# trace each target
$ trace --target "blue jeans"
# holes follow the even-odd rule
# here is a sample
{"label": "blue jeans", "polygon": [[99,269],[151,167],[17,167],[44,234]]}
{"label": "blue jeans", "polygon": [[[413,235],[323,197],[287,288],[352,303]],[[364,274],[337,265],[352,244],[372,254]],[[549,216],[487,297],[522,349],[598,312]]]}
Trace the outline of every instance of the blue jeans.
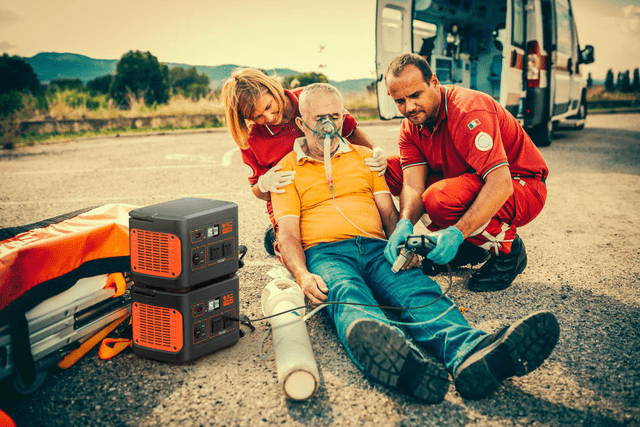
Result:
{"label": "blue jeans", "polygon": [[[399,307],[417,307],[431,303],[443,293],[435,281],[416,268],[392,273],[390,264],[382,254],[387,241],[358,237],[352,239],[330,243],[322,243],[307,249],[305,255],[309,271],[322,277],[329,289],[328,302],[348,302]],[[415,341],[441,359],[449,372],[453,373],[468,354],[488,333],[471,327],[452,301],[446,296],[428,307],[410,310],[399,310],[401,322],[412,323],[405,326]],[[347,327],[356,319],[370,318],[391,324],[381,309],[374,307],[357,307],[346,305],[330,305],[326,308],[336,327],[338,337],[356,365],[362,368],[354,359],[346,340]]]}

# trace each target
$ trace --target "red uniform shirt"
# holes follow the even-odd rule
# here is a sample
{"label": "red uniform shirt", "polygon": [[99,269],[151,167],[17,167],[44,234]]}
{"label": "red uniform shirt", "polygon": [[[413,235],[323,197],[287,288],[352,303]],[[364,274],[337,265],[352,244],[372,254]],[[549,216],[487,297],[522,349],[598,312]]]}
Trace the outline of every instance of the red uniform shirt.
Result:
{"label": "red uniform shirt", "polygon": [[[256,184],[259,177],[273,167],[286,155],[292,150],[295,139],[305,136],[292,119],[289,123],[278,126],[253,125],[250,131],[248,141],[248,148],[241,151],[243,161],[251,170],[248,180],[252,186]],[[343,137],[349,137],[358,125],[354,117],[347,113],[345,116],[341,132]],[[303,88],[292,91],[284,90],[293,104],[295,111],[294,117],[300,116],[299,107],[299,96]]]}
{"label": "red uniform shirt", "polygon": [[426,125],[416,126],[404,118],[399,136],[399,145],[403,169],[414,165],[427,164],[430,172],[441,178],[451,178],[460,176],[466,173],[476,173],[484,180],[488,173],[500,167],[508,166],[512,176],[534,176],[547,179],[548,168],[540,152],[514,117],[492,98],[484,93],[454,86],[441,87],[441,103],[438,120],[432,131]]}

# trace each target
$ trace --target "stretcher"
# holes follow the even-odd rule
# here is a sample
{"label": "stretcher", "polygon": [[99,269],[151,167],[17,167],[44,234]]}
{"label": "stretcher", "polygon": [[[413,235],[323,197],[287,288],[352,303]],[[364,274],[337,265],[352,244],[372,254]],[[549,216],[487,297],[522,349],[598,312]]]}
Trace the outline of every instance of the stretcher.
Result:
{"label": "stretcher", "polygon": [[46,378],[47,371],[80,343],[97,333],[107,324],[131,312],[129,283],[124,294],[117,296],[114,287],[105,287],[109,282],[110,275],[105,274],[79,280],[68,290],[48,299],[26,313],[32,355],[35,363],[36,380],[28,386],[20,372],[15,370],[10,325],[0,326],[0,380],[13,374],[13,386],[20,394],[27,394],[37,389]]}
{"label": "stretcher", "polygon": [[128,213],[137,206],[119,205],[106,205],[67,214],[38,223],[20,227],[0,230],[0,380],[5,379],[21,394],[32,393],[43,383],[49,369],[108,325],[128,314],[131,309],[130,301]]}

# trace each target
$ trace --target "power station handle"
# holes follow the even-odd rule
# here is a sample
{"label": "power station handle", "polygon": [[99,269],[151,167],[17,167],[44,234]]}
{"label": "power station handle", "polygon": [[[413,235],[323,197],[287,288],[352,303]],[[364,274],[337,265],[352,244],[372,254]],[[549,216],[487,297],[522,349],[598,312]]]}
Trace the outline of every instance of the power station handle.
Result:
{"label": "power station handle", "polygon": [[150,214],[134,210],[129,213],[129,214],[131,218],[149,222],[153,222],[154,220],[154,216]]}
{"label": "power station handle", "polygon": [[135,293],[151,297],[155,297],[156,296],[156,292],[155,290],[147,289],[143,289],[139,288],[131,291],[134,293]]}

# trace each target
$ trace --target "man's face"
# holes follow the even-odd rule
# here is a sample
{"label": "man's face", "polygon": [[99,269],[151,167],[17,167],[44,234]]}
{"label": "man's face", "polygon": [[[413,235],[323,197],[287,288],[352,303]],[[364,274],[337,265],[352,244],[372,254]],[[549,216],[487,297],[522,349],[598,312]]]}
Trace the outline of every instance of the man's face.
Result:
{"label": "man's face", "polygon": [[[318,135],[314,136],[313,130],[315,130],[318,122],[325,115],[329,116],[336,130],[341,129],[343,122],[343,107],[337,96],[331,93],[320,92],[307,98],[307,104],[301,117],[296,118],[296,122],[298,126],[304,133],[310,149],[323,151],[323,146],[324,140],[319,140]],[[332,143],[332,151],[339,139],[334,137]]]}
{"label": "man's face", "polygon": [[431,79],[429,84],[425,82],[421,71],[413,65],[407,65],[398,76],[393,76],[390,72],[387,76],[386,81],[389,94],[394,100],[399,110],[409,121],[415,125],[421,125],[431,123],[435,123],[438,117],[441,100],[438,78],[434,74]]}

